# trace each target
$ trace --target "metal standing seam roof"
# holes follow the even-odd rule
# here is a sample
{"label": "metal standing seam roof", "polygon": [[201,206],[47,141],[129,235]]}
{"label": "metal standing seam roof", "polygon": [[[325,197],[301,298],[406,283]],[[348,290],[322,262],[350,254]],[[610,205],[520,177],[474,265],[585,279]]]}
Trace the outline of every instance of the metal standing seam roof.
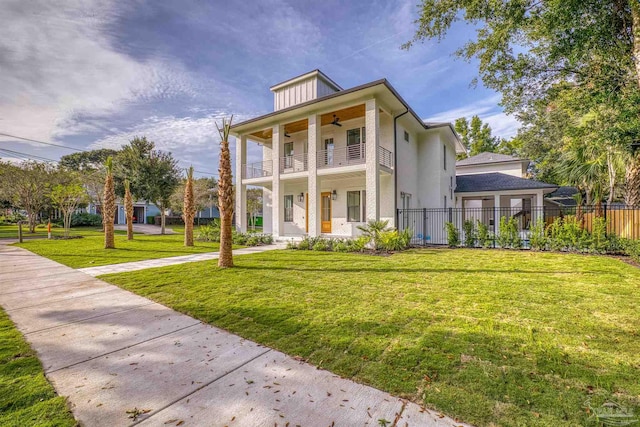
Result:
{"label": "metal standing seam roof", "polygon": [[482,173],[484,174],[460,175],[456,176],[456,193],[471,192],[497,191],[514,190],[549,189],[556,189],[558,186],[535,180],[522,178],[501,173]]}

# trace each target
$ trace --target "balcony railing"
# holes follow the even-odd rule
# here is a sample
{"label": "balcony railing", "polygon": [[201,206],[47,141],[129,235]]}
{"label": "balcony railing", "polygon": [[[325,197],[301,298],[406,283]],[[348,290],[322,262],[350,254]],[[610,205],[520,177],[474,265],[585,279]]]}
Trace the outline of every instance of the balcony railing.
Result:
{"label": "balcony railing", "polygon": [[365,163],[366,159],[366,148],[365,144],[359,144],[338,148],[333,148],[322,150],[317,152],[317,168],[325,168],[345,166]]}
{"label": "balcony railing", "polygon": [[282,157],[280,159],[280,173],[284,174],[289,173],[308,171],[308,153],[304,153],[300,154]]}
{"label": "balcony railing", "polygon": [[379,147],[379,164],[386,167],[390,169],[393,169],[394,165],[394,161],[393,154],[392,152],[382,147]]}
{"label": "balcony railing", "polygon": [[243,179],[260,178],[265,177],[272,176],[272,160],[243,165],[242,176]]}

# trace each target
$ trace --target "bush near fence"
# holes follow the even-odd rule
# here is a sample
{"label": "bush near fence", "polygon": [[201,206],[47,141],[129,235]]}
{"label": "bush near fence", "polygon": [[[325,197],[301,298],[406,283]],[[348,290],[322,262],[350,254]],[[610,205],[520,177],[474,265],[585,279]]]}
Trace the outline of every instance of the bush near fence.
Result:
{"label": "bush near fence", "polygon": [[[478,208],[420,209],[398,210],[397,221],[400,229],[415,229],[411,241],[413,245],[424,245],[435,244],[452,246],[479,247],[525,248],[529,249],[609,254],[627,254],[640,263],[640,208],[620,205],[598,209],[593,206],[569,207],[543,207],[523,209],[515,208]],[[493,226],[498,217],[498,227]]]}

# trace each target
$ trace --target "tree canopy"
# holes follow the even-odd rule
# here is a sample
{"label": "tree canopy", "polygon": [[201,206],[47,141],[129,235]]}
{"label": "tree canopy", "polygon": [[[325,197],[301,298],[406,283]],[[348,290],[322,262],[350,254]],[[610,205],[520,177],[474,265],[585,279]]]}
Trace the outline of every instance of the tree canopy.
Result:
{"label": "tree canopy", "polygon": [[456,54],[466,60],[478,60],[479,76],[484,85],[501,93],[505,111],[516,115],[523,125],[513,144],[521,149],[524,156],[533,160],[541,177],[550,178],[559,183],[570,183],[572,174],[567,174],[566,159],[590,152],[590,161],[597,163],[604,159],[607,166],[600,169],[599,182],[603,177],[616,184],[607,186],[596,199],[604,197],[604,193],[613,194],[615,186],[622,186],[622,174],[616,169],[623,161],[626,165],[626,182],[625,195],[629,203],[640,204],[640,154],[631,152],[631,143],[640,139],[640,14],[640,2],[633,0],[422,0],[418,27],[413,39],[404,46],[408,49],[413,43],[432,38],[442,39],[459,20],[475,27],[475,37],[459,48]]}

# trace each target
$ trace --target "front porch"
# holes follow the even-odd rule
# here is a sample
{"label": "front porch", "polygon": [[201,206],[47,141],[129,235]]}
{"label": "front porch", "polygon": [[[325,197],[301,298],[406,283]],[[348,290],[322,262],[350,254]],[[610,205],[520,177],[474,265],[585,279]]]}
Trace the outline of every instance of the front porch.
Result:
{"label": "front porch", "polygon": [[[279,203],[274,203],[274,194],[272,185],[268,184],[263,185],[263,232],[272,234],[277,238],[298,238],[321,235],[326,237],[347,238],[358,236],[360,232],[358,226],[366,224],[367,206],[366,175],[364,170],[336,175],[317,176],[317,199],[314,204],[310,194],[308,177],[281,179],[280,183],[282,196]],[[380,197],[382,201],[380,209],[380,219],[389,220],[392,226],[394,222],[393,205],[393,175],[380,173]],[[317,212],[311,210],[315,203]],[[319,230],[314,235],[313,230]]]}
{"label": "front porch", "polygon": [[[393,224],[393,176],[395,166],[393,120],[391,113],[374,98],[298,118],[292,117],[288,120],[268,127],[249,129],[236,136],[236,167],[240,172],[240,183],[236,189],[236,225],[239,231],[246,230],[246,186],[256,186],[263,188],[263,231],[277,237],[326,236],[351,237],[359,235],[358,226],[372,219],[389,219]],[[262,161],[246,163],[248,141],[258,144],[262,152]]]}

